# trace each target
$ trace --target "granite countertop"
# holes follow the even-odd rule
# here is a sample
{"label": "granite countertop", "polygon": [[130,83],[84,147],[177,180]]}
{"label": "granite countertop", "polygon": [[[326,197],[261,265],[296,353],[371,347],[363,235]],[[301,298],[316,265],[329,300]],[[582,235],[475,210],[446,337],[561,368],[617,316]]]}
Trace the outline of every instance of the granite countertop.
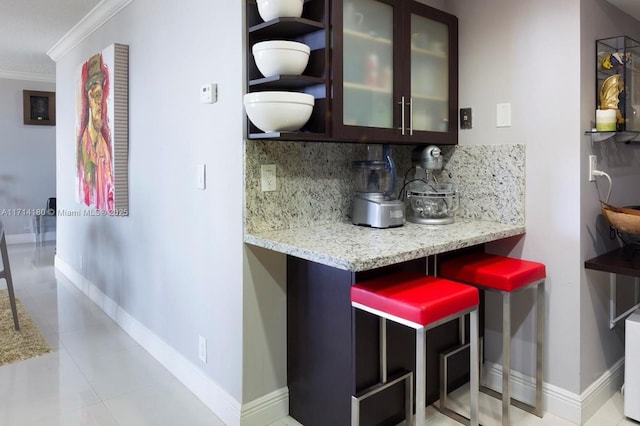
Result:
{"label": "granite countertop", "polygon": [[407,222],[403,227],[380,229],[357,226],[347,222],[325,223],[321,225],[292,229],[278,230],[255,233],[245,233],[243,242],[340,269],[357,272],[372,269],[505,238],[526,233],[524,225],[516,225],[457,218],[455,223],[447,225],[421,225]]}

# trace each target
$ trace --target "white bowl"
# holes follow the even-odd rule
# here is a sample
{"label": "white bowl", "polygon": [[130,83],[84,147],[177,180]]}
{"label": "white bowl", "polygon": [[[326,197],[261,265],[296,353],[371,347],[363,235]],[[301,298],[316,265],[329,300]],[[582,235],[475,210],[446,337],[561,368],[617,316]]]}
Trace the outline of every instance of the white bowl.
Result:
{"label": "white bowl", "polygon": [[250,121],[263,132],[296,131],[306,124],[310,117],[314,106],[314,97],[309,94],[297,92],[275,91],[266,91],[249,93],[244,95],[244,106]]}
{"label": "white bowl", "polygon": [[258,11],[262,19],[266,21],[282,17],[301,17],[302,13],[304,0],[257,0]]}
{"label": "white bowl", "polygon": [[260,42],[253,45],[252,50],[256,65],[260,72],[266,77],[280,74],[299,75],[303,73],[309,61],[310,49],[306,44],[292,41],[273,40]]}

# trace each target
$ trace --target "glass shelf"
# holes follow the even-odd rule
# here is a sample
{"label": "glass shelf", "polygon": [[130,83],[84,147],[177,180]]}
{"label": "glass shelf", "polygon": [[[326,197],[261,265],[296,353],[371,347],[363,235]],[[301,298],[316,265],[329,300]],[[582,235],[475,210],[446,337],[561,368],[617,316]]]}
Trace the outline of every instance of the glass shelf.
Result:
{"label": "glass shelf", "polygon": [[612,140],[619,143],[623,143],[640,142],[640,131],[612,131],[608,132],[591,130],[593,131],[586,131],[584,135],[591,136],[592,142],[602,142]]}

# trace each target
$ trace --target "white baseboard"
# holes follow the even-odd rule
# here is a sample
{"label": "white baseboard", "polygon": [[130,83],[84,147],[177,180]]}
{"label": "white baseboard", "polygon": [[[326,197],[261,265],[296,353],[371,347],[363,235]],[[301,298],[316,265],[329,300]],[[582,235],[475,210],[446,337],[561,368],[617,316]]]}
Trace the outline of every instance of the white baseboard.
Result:
{"label": "white baseboard", "polygon": [[618,391],[620,390],[624,382],[624,356],[608,370],[597,380],[588,387],[581,395],[582,403],[582,424],[594,415],[596,411]]}
{"label": "white baseboard", "polygon": [[[622,386],[623,378],[624,359],[621,359],[580,395],[573,393],[561,388],[547,383],[543,383],[543,410],[580,426],[588,419]],[[535,381],[533,377],[526,376],[516,371],[511,371],[511,393],[513,397],[527,403],[532,404],[535,398]],[[485,362],[484,369],[484,383],[491,388],[501,392],[502,384],[502,365]]]}
{"label": "white baseboard", "polygon": [[210,378],[188,360],[124,310],[114,301],[108,297],[96,286],[79,273],[56,255],[55,260],[55,268],[66,277],[110,317],[126,332],[166,368],[219,417],[228,426],[251,426],[266,425],[286,416],[288,412],[288,390],[284,388],[248,403],[242,405],[221,388]]}
{"label": "white baseboard", "polygon": [[242,409],[241,422],[241,426],[260,426],[269,425],[280,419],[287,417],[289,410],[289,395],[288,388],[284,387],[262,397],[243,405]]}

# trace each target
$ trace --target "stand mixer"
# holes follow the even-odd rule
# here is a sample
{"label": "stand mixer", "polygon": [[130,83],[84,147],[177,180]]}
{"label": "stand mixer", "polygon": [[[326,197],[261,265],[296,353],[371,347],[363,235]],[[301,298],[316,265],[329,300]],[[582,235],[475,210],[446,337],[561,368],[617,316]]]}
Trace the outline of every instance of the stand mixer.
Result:
{"label": "stand mixer", "polygon": [[382,160],[353,161],[353,174],[354,196],[352,203],[352,224],[369,226],[377,228],[385,228],[403,226],[405,219],[404,215],[405,207],[403,202],[393,197],[396,177],[394,164],[392,159],[389,145],[383,145]]}
{"label": "stand mixer", "polygon": [[409,204],[407,211],[407,221],[421,224],[436,225],[450,224],[454,222],[453,214],[459,206],[457,193],[451,183],[438,183],[434,173],[443,169],[443,158],[439,147],[431,145],[426,147],[417,147],[412,152],[412,163],[416,170],[414,179],[408,184],[407,197]]}

